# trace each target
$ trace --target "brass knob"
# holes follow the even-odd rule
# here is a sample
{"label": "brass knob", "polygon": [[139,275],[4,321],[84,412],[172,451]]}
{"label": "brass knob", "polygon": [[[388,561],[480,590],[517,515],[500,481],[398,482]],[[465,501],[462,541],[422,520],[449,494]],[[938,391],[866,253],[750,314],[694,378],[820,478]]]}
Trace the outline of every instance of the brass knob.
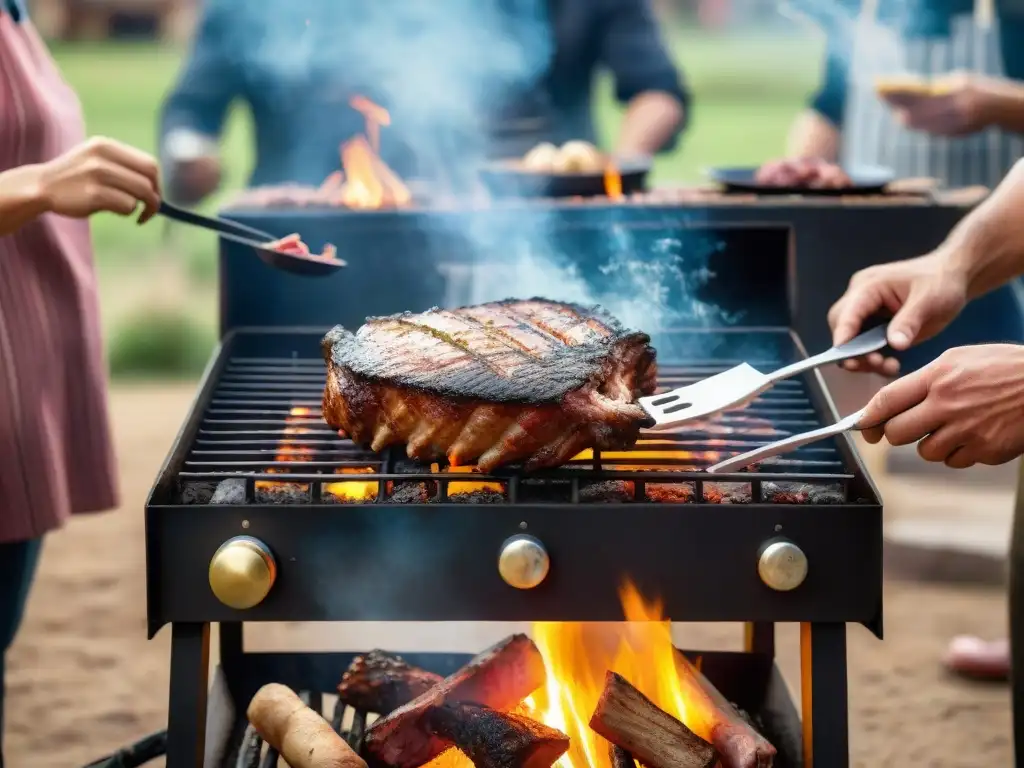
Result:
{"label": "brass knob", "polygon": [[758,562],[758,573],[763,582],[769,587],[778,591],[790,591],[801,585],[806,578],[808,571],[808,561],[804,552],[793,542],[783,539],[776,539],[769,542],[762,548]]}
{"label": "brass knob", "polygon": [[542,583],[549,572],[550,560],[545,548],[539,540],[529,535],[518,534],[509,538],[502,544],[498,561],[498,570],[503,580],[509,585],[518,589],[531,589]]}
{"label": "brass knob", "polygon": [[264,600],[274,584],[276,576],[276,562],[268,547],[262,542],[250,536],[236,536],[223,543],[211,558],[209,569],[209,582],[214,595],[224,604],[235,609],[246,609],[254,607]]}

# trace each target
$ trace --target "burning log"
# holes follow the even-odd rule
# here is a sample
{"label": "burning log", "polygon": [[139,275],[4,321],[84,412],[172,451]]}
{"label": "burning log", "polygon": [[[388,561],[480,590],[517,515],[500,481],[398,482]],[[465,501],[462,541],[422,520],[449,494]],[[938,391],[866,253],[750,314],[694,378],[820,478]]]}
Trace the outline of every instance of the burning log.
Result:
{"label": "burning log", "polygon": [[376,649],[364,655],[357,656],[343,675],[337,688],[340,701],[358,710],[386,715],[426,692],[442,681],[441,676],[409,664],[399,656]]}
{"label": "burning log", "polygon": [[631,754],[621,747],[615,744],[609,744],[610,748],[609,752],[612,768],[637,768],[635,760]]}
{"label": "burning log", "polygon": [[676,664],[685,698],[705,720],[702,732],[708,736],[721,757],[721,768],[772,768],[777,749],[753,728],[697,668],[681,654],[676,653]]}
{"label": "burning log", "polygon": [[481,653],[464,666],[422,695],[377,721],[367,730],[365,743],[367,752],[378,760],[395,768],[417,768],[433,759],[448,748],[448,743],[427,731],[424,726],[424,715],[431,708],[454,702],[475,702],[499,711],[511,710],[544,683],[546,674],[543,658],[535,644],[525,635],[516,633]]}
{"label": "burning log", "polygon": [[458,703],[429,708],[425,716],[426,729],[433,735],[453,744],[469,758],[477,768],[549,768],[569,749],[569,737],[564,733],[524,716],[513,713],[504,713],[476,704]]}
{"label": "burning log", "polygon": [[681,722],[658,707],[625,679],[610,670],[606,676],[605,686],[590,722],[591,729],[637,758],[646,768],[710,768],[716,764],[719,756],[713,746],[695,734]]}
{"label": "burning log", "polygon": [[366,764],[320,715],[309,707],[290,689],[280,684],[269,684],[262,687],[253,698],[247,710],[247,718],[267,744],[278,752],[292,768],[367,768]]}

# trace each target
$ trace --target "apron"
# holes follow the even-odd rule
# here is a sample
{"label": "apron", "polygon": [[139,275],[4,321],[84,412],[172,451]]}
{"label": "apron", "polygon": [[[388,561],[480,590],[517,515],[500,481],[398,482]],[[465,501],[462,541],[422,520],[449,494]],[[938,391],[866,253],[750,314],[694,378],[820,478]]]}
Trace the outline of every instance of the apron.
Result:
{"label": "apron", "polygon": [[[903,73],[934,77],[958,70],[999,77],[1005,76],[998,23],[992,0],[976,0],[973,14],[952,16],[948,36],[920,36],[904,39],[892,29],[877,22],[878,0],[865,0],[855,28],[843,132],[842,164],[849,169],[864,164],[891,168],[898,178],[936,177],[952,188],[979,185],[995,188],[1018,158],[1024,157],[1024,138],[993,127],[966,137],[944,137],[908,130],[898,123],[891,109],[875,93],[876,77]],[[940,335],[899,355],[904,372],[918,369],[950,347],[997,341],[1024,341],[1024,284],[1020,279],[971,303],[954,323]]]}
{"label": "apron", "polygon": [[1024,156],[1024,138],[992,127],[966,137],[941,137],[907,129],[898,123],[893,110],[878,97],[875,88],[876,77],[898,74],[937,76],[958,70],[998,77],[1005,76],[998,23],[991,0],[976,0],[973,14],[962,14],[951,17],[948,37],[924,35],[906,38],[878,22],[878,0],[865,0],[855,27],[844,123],[842,162],[848,168],[869,165],[891,168],[898,178],[936,177],[952,188],[979,185],[994,188],[1017,159]]}

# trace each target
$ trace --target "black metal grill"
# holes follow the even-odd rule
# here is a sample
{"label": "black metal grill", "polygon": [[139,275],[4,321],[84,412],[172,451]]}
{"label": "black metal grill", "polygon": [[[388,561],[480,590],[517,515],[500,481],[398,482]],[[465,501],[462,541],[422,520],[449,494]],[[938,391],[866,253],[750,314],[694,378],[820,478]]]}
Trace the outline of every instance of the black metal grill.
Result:
{"label": "black metal grill", "polygon": [[[325,379],[324,363],[318,359],[230,356],[220,376],[178,477],[184,491],[230,479],[243,483],[230,503],[273,502],[273,484],[291,484],[287,502],[337,503],[340,499],[324,488],[329,483],[377,483],[376,502],[404,503],[391,497],[395,489],[410,482],[431,483],[431,501],[444,502],[459,497],[458,484],[487,482],[502,486],[491,503],[536,502],[547,488],[549,502],[579,503],[582,490],[593,484],[611,481],[630,482],[633,501],[654,500],[647,493],[647,485],[685,487],[688,501],[717,499],[721,490],[745,489],[744,495],[732,494],[730,500],[793,501],[795,495],[778,490],[810,489],[815,497],[835,503],[858,500],[849,485],[855,478],[833,440],[809,446],[745,472],[717,475],[713,484],[701,470],[721,457],[742,452],[786,436],[823,426],[805,380],[782,381],[742,411],[728,413],[673,433],[645,431],[636,447],[623,451],[583,453],[562,468],[524,475],[515,468],[502,468],[490,474],[452,472],[443,461],[432,466],[412,463],[400,449],[374,454],[337,435],[321,419],[320,401]],[[738,359],[719,359],[660,366],[661,389],[670,389],[706,378],[745,361]],[[762,370],[771,370],[782,362],[768,358],[751,362]],[[193,502],[196,493],[184,493],[183,498]],[[295,484],[303,485],[303,493],[296,493]]]}

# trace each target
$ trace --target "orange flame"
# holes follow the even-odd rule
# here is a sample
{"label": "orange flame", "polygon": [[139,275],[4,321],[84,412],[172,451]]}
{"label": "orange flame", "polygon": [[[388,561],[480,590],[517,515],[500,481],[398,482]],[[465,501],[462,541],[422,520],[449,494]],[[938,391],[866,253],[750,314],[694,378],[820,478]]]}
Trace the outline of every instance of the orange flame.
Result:
{"label": "orange flame", "polygon": [[354,96],[350,102],[351,106],[361,112],[366,120],[366,136],[357,136],[341,146],[341,159],[344,172],[344,181],[341,185],[339,196],[341,204],[354,209],[374,209],[405,206],[411,202],[412,196],[408,188],[379,156],[379,130],[382,125],[390,125],[390,116],[386,109],[361,96]]}
{"label": "orange flame", "polygon": [[[305,446],[287,443],[278,447],[278,451],[274,458],[275,462],[295,462],[309,460],[312,454],[311,449]],[[286,425],[281,434],[291,436],[308,433],[310,429],[293,425],[311,415],[312,411],[309,407],[297,407],[290,408],[289,414],[285,420]],[[255,485],[257,489],[267,489],[273,487],[282,487],[293,486],[297,488],[308,489],[308,484],[268,481],[256,481]],[[276,468],[268,468],[265,473],[270,474],[280,473],[284,470]]]}
{"label": "orange flame", "polygon": [[[462,494],[483,491],[490,491],[499,493],[503,493],[503,487],[501,483],[487,482],[452,482],[448,484],[448,495]],[[471,473],[479,471],[474,467],[469,466],[449,466],[445,471],[451,473]]]}
{"label": "orange flame", "polygon": [[357,95],[350,100],[350,105],[364,116],[366,123],[366,130],[370,145],[375,154],[379,154],[380,148],[380,127],[391,125],[390,115],[388,111],[364,97]]}
{"label": "orange flame", "polygon": [[[380,483],[376,481],[345,481],[324,484],[321,491],[341,499],[356,501],[365,501],[377,498]],[[336,474],[372,474],[378,471],[371,467],[362,467],[360,468],[341,468],[336,470]]]}
{"label": "orange flame", "polygon": [[[627,624],[571,623],[534,623],[532,635],[545,661],[547,671],[546,686],[524,701],[520,712],[566,734],[570,737],[570,750],[555,763],[556,768],[612,768],[607,742],[588,726],[603,688],[607,670],[615,671],[627,679],[658,706],[679,719],[698,735],[709,741],[717,721],[716,704],[702,686],[699,670],[676,651],[671,639],[671,626],[659,601],[647,602],[631,583],[626,582],[620,592]],[[429,764],[429,768],[471,768],[472,762],[456,750],[449,750]]]}
{"label": "orange flame", "polygon": [[610,162],[606,165],[604,173],[604,187],[607,198],[618,200],[623,198],[622,179],[620,173],[614,164]]}

